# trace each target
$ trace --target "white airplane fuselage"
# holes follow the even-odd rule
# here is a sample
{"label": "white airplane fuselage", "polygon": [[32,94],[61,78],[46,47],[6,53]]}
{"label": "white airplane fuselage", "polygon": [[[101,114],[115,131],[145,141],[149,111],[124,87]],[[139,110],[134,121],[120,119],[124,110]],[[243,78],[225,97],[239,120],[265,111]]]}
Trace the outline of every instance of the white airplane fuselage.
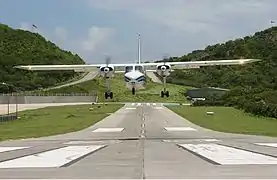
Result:
{"label": "white airplane fuselage", "polygon": [[134,64],[133,66],[129,66],[125,67],[125,71],[124,78],[126,83],[126,87],[130,89],[135,88],[136,90],[138,89],[142,89],[144,87],[145,81],[145,76],[144,67],[138,64]]}

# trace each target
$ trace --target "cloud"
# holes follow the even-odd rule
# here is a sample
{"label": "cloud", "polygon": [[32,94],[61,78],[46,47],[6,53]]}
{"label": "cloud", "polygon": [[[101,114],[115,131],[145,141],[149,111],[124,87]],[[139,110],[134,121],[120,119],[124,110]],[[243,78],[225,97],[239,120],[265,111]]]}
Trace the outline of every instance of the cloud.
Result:
{"label": "cloud", "polygon": [[268,25],[269,20],[265,22],[264,20],[270,16],[269,12],[274,11],[274,4],[277,5],[277,1],[271,0],[243,0],[245,1],[237,0],[228,1],[216,0],[196,0],[192,1],[188,0],[176,0],[172,1],[164,0],[150,0],[152,1],[144,0],[137,1],[123,0],[103,0],[99,1],[91,0],[87,0],[89,5],[94,8],[117,11],[124,11],[151,22],[165,26],[173,30],[191,33],[197,33],[203,31],[212,33],[227,29],[231,26],[234,29],[238,27],[233,27],[237,21],[240,22],[243,20],[246,27],[248,23],[244,20],[247,19],[252,21],[254,20],[260,23],[258,19],[262,17],[261,21],[264,21],[264,24]]}
{"label": "cloud", "polygon": [[83,51],[87,51],[91,52],[95,51],[97,47],[102,45],[105,43],[107,43],[110,38],[114,35],[115,31],[116,30],[112,28],[108,28],[102,27],[93,26],[88,30],[88,34],[87,38],[81,41],[81,46]]}

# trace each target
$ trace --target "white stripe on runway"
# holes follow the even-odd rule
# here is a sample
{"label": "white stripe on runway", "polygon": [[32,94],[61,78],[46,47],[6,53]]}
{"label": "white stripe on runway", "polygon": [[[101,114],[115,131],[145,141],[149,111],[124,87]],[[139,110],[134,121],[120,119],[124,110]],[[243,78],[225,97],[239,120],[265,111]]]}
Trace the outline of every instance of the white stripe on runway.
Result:
{"label": "white stripe on runway", "polygon": [[277,158],[272,157],[264,155],[234,148],[224,146],[215,144],[180,144],[178,145],[196,153],[202,156],[222,165],[232,165],[251,164],[277,164]]}
{"label": "white stripe on runway", "polygon": [[196,129],[189,127],[165,127],[164,129],[167,131],[198,131]]}
{"label": "white stripe on runway", "polygon": [[163,109],[163,107],[155,107],[155,109]]}
{"label": "white stripe on runway", "polygon": [[132,106],[136,105],[134,104],[136,103],[132,103]]}
{"label": "white stripe on runway", "polygon": [[257,145],[266,146],[273,147],[277,147],[277,143],[254,143]]}
{"label": "white stripe on runway", "polygon": [[147,103],[147,106],[150,106],[150,103]]}
{"label": "white stripe on runway", "polygon": [[69,141],[71,142],[62,143],[67,145],[76,144],[85,144],[98,143],[103,143],[103,141]]}
{"label": "white stripe on runway", "polygon": [[136,109],[137,108],[133,108],[129,107],[131,108],[127,108],[125,109],[132,110]]}
{"label": "white stripe on runway", "polygon": [[137,106],[141,106],[141,103],[137,103]]}
{"label": "white stripe on runway", "polygon": [[0,164],[0,168],[25,168],[52,167],[58,167],[62,166],[87,154],[97,150],[105,146],[103,145],[94,145],[92,146],[70,146],[63,148],[58,149],[45,152],[37,154],[11,160],[2,162]]}
{"label": "white stripe on runway", "polygon": [[28,147],[0,147],[0,153],[3,152],[11,151],[16,150],[30,148]]}
{"label": "white stripe on runway", "polygon": [[120,132],[124,130],[124,128],[99,128],[93,131],[94,132]]}

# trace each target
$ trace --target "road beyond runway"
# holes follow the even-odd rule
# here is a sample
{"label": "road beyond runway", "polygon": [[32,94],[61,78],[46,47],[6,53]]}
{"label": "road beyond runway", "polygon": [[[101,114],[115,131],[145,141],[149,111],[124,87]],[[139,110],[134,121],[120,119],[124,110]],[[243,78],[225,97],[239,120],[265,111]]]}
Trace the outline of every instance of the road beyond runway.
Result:
{"label": "road beyond runway", "polygon": [[165,178],[172,179],[177,178],[188,179],[193,178],[204,179],[211,178],[230,179],[243,178],[254,179],[277,178],[277,138],[223,133],[208,130],[195,125],[177,115],[159,103],[127,103],[124,107],[89,128],[76,132],[60,135],[30,139],[6,141],[0,143],[0,179],[101,179],[105,178],[112,179],[124,178],[133,179],[154,179]]}

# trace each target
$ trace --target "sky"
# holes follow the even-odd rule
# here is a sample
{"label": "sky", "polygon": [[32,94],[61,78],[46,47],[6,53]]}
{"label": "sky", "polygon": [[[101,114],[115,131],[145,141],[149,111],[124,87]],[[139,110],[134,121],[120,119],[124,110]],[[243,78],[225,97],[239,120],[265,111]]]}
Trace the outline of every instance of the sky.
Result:
{"label": "sky", "polygon": [[[83,58],[85,62],[89,64],[105,62],[107,56],[111,57],[112,63],[132,63],[137,61],[138,54],[137,49],[137,34],[141,33],[141,44],[142,48],[141,57],[142,61],[156,60],[161,59],[165,56],[181,56],[198,49],[204,49],[207,45],[211,45],[246,36],[270,27],[274,25],[270,21],[277,21],[277,0],[170,0],[61,0],[26,0],[22,1],[16,0],[0,0],[0,22],[8,25],[13,28],[39,32],[48,40],[53,42],[63,49],[76,53]],[[36,25],[38,29],[32,29],[32,24]]]}

